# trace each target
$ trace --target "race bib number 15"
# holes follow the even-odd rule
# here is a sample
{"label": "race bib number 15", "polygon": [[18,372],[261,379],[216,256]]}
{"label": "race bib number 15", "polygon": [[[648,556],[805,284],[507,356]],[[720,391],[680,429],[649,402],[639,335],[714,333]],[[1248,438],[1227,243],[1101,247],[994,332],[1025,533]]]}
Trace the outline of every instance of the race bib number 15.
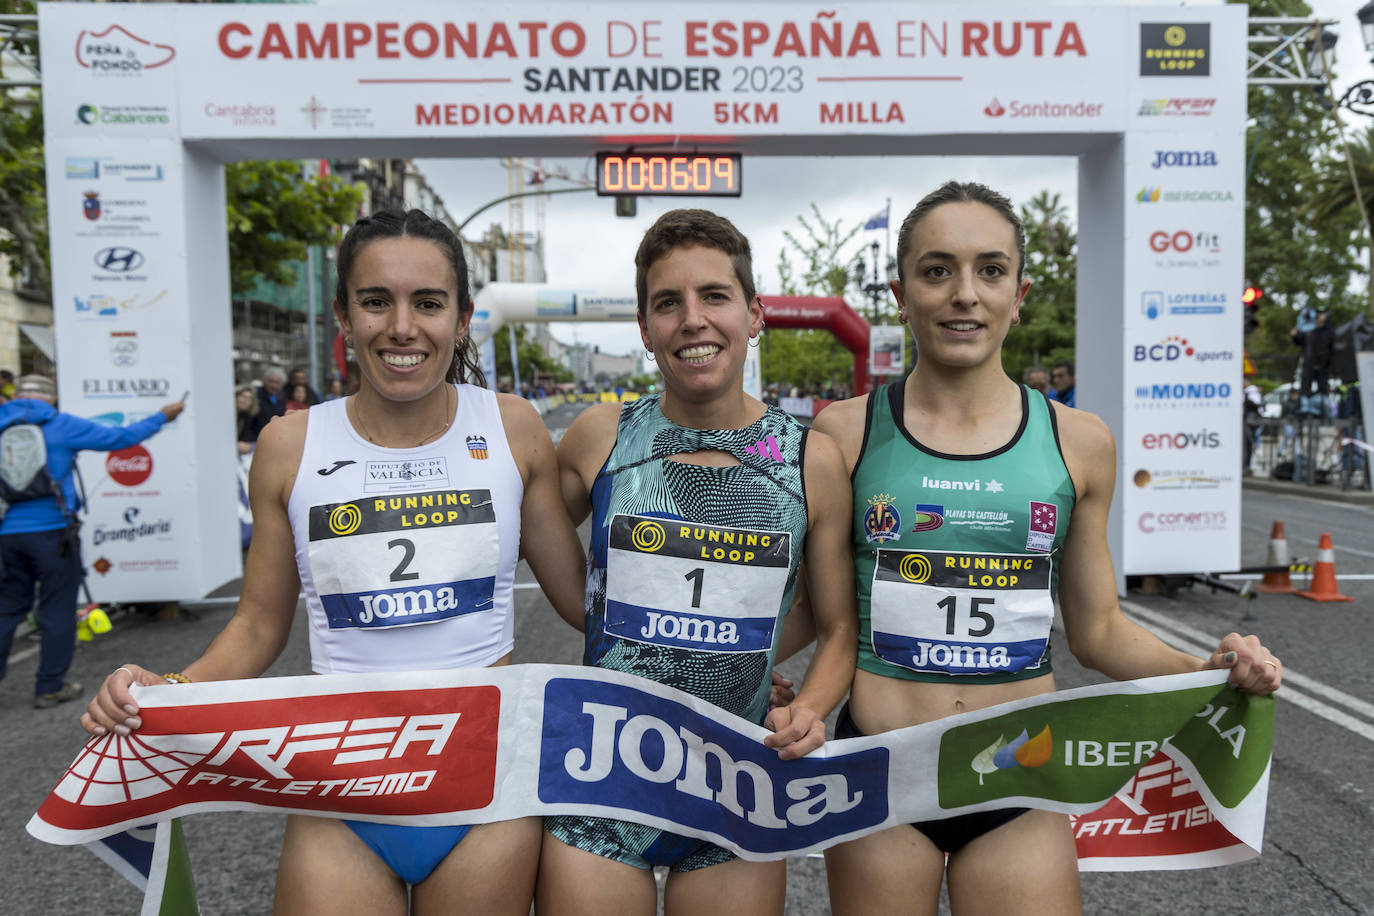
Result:
{"label": "race bib number 15", "polygon": [[872,643],[875,655],[893,664],[923,673],[970,674],[1014,673],[1038,666],[1046,650],[1054,610],[1050,588],[1052,558],[1043,554],[995,554],[914,550],[878,549],[871,592]]}
{"label": "race bib number 15", "polygon": [[790,567],[790,533],[726,527],[631,515],[615,515],[609,527],[606,590],[606,629],[609,634],[635,641],[714,652],[742,652],[769,650]]}

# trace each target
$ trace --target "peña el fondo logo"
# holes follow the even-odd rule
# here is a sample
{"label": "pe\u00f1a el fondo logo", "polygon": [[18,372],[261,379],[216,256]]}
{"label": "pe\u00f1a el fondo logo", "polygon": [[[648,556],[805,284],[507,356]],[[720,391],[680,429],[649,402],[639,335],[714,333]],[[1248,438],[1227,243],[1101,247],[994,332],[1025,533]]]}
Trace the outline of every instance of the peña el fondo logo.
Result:
{"label": "pe\u00f1a el fondo logo", "polygon": [[734,841],[746,849],[763,854],[806,846],[881,823],[888,815],[889,750],[878,748],[821,758],[780,761],[775,750],[676,701],[624,685],[577,678],[551,678],[545,689],[538,792],[541,803],[607,805],[610,799],[624,800],[625,808]]}

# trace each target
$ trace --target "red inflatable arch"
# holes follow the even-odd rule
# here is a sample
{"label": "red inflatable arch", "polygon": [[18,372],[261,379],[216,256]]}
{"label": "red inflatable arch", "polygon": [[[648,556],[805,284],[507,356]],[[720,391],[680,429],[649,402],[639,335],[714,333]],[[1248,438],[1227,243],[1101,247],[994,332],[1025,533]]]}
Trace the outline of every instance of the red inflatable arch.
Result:
{"label": "red inflatable arch", "polygon": [[807,329],[827,330],[854,354],[854,396],[872,391],[868,360],[870,323],[857,313],[840,297],[786,296],[760,296],[767,326],[774,328]]}

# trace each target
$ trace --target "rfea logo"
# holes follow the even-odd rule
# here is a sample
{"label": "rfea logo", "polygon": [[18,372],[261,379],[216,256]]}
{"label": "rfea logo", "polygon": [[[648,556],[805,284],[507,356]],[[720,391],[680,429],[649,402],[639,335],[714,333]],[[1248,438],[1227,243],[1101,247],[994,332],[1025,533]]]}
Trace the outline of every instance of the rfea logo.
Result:
{"label": "rfea logo", "polygon": [[101,75],[138,75],[142,70],[160,67],[170,62],[176,56],[173,46],[153,42],[138,36],[119,25],[113,25],[100,32],[81,31],[77,38],[75,52],[78,65]]}

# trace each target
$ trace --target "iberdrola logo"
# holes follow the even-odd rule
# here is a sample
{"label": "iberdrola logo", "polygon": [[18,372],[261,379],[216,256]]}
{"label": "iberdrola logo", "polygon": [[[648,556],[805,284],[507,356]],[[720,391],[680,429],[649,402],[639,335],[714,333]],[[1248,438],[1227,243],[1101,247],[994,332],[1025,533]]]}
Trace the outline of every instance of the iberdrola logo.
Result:
{"label": "iberdrola logo", "polygon": [[983,785],[983,776],[1004,769],[1012,769],[1017,767],[1038,768],[1048,763],[1052,755],[1053,745],[1050,728],[1047,724],[1036,736],[1030,737],[1024,728],[1016,738],[1009,742],[1002,736],[975,756],[970,767],[979,775],[979,786]]}

